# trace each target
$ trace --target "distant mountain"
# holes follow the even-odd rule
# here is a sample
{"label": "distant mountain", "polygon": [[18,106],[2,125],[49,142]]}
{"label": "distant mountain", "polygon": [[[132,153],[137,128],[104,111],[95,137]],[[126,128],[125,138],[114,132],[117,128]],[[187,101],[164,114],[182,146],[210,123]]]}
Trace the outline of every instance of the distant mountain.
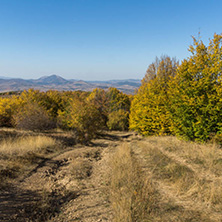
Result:
{"label": "distant mountain", "polygon": [[38,79],[30,79],[28,80],[16,78],[12,78],[8,79],[4,77],[0,77],[0,92],[15,91],[20,91],[31,88],[36,89],[38,89],[42,91],[53,90],[65,91],[74,90],[91,91],[96,88],[108,89],[110,87],[114,87],[125,93],[132,94],[134,93],[136,89],[140,86],[141,82],[137,79],[116,80],[104,81],[93,81],[71,80],[67,80],[59,76],[55,75],[50,75],[52,76],[45,76]]}
{"label": "distant mountain", "polygon": [[128,85],[132,86],[139,87],[141,83],[141,80],[137,79],[128,79],[124,80],[117,80],[101,81],[87,81],[91,83],[102,84],[108,84],[121,85],[119,86],[124,85]]}
{"label": "distant mountain", "polygon": [[59,76],[55,75],[50,75],[52,76],[45,76],[33,81],[34,82],[40,85],[52,85],[50,84],[60,85],[67,84],[69,81]]}
{"label": "distant mountain", "polygon": [[10,77],[0,76],[0,79],[12,79]]}

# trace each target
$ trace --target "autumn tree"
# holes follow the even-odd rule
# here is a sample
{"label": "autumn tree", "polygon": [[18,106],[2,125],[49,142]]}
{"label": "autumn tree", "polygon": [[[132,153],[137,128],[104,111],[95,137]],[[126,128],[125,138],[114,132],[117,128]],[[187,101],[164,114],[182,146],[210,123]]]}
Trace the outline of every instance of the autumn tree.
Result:
{"label": "autumn tree", "polygon": [[59,118],[60,126],[66,129],[70,129],[75,131],[76,132],[78,137],[81,142],[87,141],[91,139],[102,129],[103,125],[104,125],[103,120],[98,109],[91,103],[87,102],[86,100],[82,100],[78,98],[72,98],[74,99],[70,99],[69,106],[67,106],[65,110],[60,112],[58,118]]}
{"label": "autumn tree", "polygon": [[62,94],[63,93],[57,92],[59,91],[52,90],[45,92],[41,92],[38,90],[30,89],[22,92],[19,98],[20,98],[21,104],[26,105],[24,104],[30,103],[34,103],[41,107],[46,111],[47,111],[48,115],[52,117],[52,118],[56,118],[58,114],[58,110],[61,109],[63,109]]}
{"label": "autumn tree", "polygon": [[116,88],[110,87],[107,92],[108,104],[108,120],[107,125],[110,130],[128,130],[129,122],[129,114],[131,101],[129,96],[121,92],[117,89]]}
{"label": "autumn tree", "polygon": [[209,41],[209,46],[207,46],[200,40],[193,38],[193,43],[190,47],[191,56],[187,59],[183,60],[182,64],[178,68],[178,72],[174,79],[170,85],[170,111],[172,122],[172,128],[174,133],[187,139],[194,140],[205,141],[210,138],[214,134],[222,133],[222,96],[221,92],[222,84],[221,76],[222,68],[222,48],[221,44],[222,40],[222,35],[215,34],[213,39]]}
{"label": "autumn tree", "polygon": [[97,88],[93,90],[87,98],[87,101],[97,108],[97,109],[100,113],[101,116],[103,120],[104,126],[105,126],[107,121],[108,121],[109,103],[109,99],[105,90],[98,88]]}
{"label": "autumn tree", "polygon": [[175,58],[171,58],[168,56],[162,56],[160,59],[156,58],[155,62],[150,65],[144,78],[142,81],[142,84],[134,98],[131,105],[130,120],[130,128],[139,132],[144,135],[161,135],[170,133],[170,121],[167,108],[168,104],[168,84],[173,76],[175,76],[176,70],[177,65],[178,67],[178,62]]}
{"label": "autumn tree", "polygon": [[104,123],[104,126],[109,128],[111,130],[126,130],[128,129],[128,125],[130,104],[130,97],[127,95],[119,91],[118,89],[111,87],[106,91],[102,89],[97,88],[93,90],[90,94],[87,99],[87,101],[96,107],[99,111]]}
{"label": "autumn tree", "polygon": [[168,81],[168,77],[171,76],[175,76],[178,64],[179,64],[178,60],[174,57],[175,58],[170,58],[169,56],[165,55],[163,56],[161,56],[160,59],[157,57],[156,57],[154,62],[150,64],[143,79],[142,80],[142,84],[144,84],[156,78],[157,77],[166,81]]}
{"label": "autumn tree", "polygon": [[20,108],[20,102],[17,96],[9,96],[11,97],[3,98],[5,97],[0,97],[0,127],[10,127],[14,126],[13,117],[14,113],[16,113],[18,109],[19,106]]}
{"label": "autumn tree", "polygon": [[129,112],[126,111],[122,109],[118,109],[120,110],[114,111],[108,114],[108,120],[107,125],[110,130],[119,130],[121,131],[128,130],[129,124]]}
{"label": "autumn tree", "polygon": [[117,110],[122,109],[126,111],[129,111],[130,109],[130,100],[129,96],[121,92],[117,89],[113,87],[110,87],[107,92],[107,96],[109,101],[109,112],[111,112]]}

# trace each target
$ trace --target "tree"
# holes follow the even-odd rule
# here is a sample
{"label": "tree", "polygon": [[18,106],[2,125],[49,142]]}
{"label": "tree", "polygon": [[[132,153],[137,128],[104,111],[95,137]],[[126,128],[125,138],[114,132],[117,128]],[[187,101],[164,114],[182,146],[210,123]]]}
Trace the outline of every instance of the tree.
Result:
{"label": "tree", "polygon": [[84,142],[89,140],[93,138],[96,134],[98,132],[102,129],[104,125],[103,120],[98,109],[92,104],[86,101],[87,100],[83,100],[76,98],[72,98],[74,99],[70,99],[70,104],[66,108],[64,111],[59,113],[59,119],[60,125],[64,128],[74,130],[77,134],[78,137],[81,142]]}
{"label": "tree", "polygon": [[20,103],[20,102],[16,96],[11,96],[6,98],[0,97],[0,127],[12,127],[13,125],[13,117],[14,113],[16,113],[21,104]]}
{"label": "tree", "polygon": [[152,64],[150,64],[143,79],[142,80],[142,84],[148,83],[150,81],[156,78],[157,77],[160,79],[165,79],[167,82],[169,75],[170,77],[175,76],[177,68],[179,64],[178,60],[174,57],[175,58],[170,58],[169,56],[165,55],[163,56],[161,56],[159,60],[158,56]]}
{"label": "tree", "polygon": [[104,127],[105,126],[107,121],[108,121],[109,104],[109,100],[106,91],[102,89],[98,88],[97,88],[93,90],[87,98],[87,101],[97,108],[98,112],[99,111],[104,123]]}
{"label": "tree", "polygon": [[125,111],[126,110],[119,109],[119,110],[111,112],[108,116],[108,120],[107,125],[110,130],[122,130],[120,131],[128,130],[129,124],[129,112]]}
{"label": "tree", "polygon": [[172,123],[172,129],[175,134],[186,138],[192,140],[205,141],[209,139],[212,134],[222,133],[222,109],[221,91],[222,83],[221,79],[222,65],[222,49],[221,45],[222,39],[222,35],[215,34],[213,39],[210,41],[209,46],[205,46],[201,40],[197,40],[193,38],[194,43],[190,47],[191,56],[187,59],[185,59],[179,67],[177,74],[171,83],[169,92],[170,98],[170,107],[169,111],[171,115]]}
{"label": "tree", "polygon": [[136,130],[143,135],[161,135],[170,133],[170,121],[167,108],[168,104],[168,84],[171,80],[171,78],[175,75],[176,71],[176,66],[178,65],[178,61],[174,58],[171,59],[169,56],[162,56],[160,59],[156,58],[155,62],[150,65],[144,78],[142,81],[142,84],[134,98],[131,105],[130,120],[130,129]]}
{"label": "tree", "polygon": [[129,96],[121,92],[117,89],[113,87],[110,87],[107,92],[107,96],[109,101],[109,112],[116,111],[120,109],[122,109],[126,111],[129,111],[130,109],[130,100]]}

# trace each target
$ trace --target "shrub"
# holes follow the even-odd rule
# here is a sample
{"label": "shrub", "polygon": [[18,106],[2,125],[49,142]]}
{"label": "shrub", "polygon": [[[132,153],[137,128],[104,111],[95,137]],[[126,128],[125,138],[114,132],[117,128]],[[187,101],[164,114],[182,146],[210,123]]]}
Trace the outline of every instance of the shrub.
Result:
{"label": "shrub", "polygon": [[69,105],[63,112],[59,112],[59,126],[63,128],[75,130],[80,141],[80,142],[84,142],[89,140],[93,138],[96,134],[104,125],[103,120],[101,116],[99,111],[94,105],[83,100],[81,100],[77,98],[71,100]]}
{"label": "shrub", "polygon": [[28,130],[46,130],[51,129],[56,127],[56,122],[50,118],[46,111],[36,103],[28,103],[17,112],[19,113],[14,114],[13,119],[14,119],[14,123],[17,129],[18,128]]}
{"label": "shrub", "polygon": [[19,104],[18,100],[14,97],[9,97],[11,98],[0,98],[0,127],[12,127],[13,125],[12,117],[15,112],[17,111]]}
{"label": "shrub", "polygon": [[120,109],[120,110],[115,111],[111,112],[108,116],[108,120],[107,125],[110,130],[128,130],[129,122],[129,113],[125,111]]}

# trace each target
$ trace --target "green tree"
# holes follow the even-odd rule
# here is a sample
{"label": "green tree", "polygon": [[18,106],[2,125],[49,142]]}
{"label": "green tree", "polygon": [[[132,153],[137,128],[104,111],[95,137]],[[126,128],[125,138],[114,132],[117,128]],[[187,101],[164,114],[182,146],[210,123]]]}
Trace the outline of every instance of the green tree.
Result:
{"label": "green tree", "polygon": [[222,133],[222,113],[221,88],[222,52],[221,43],[222,39],[222,35],[215,34],[213,39],[211,39],[208,47],[200,40],[193,38],[194,42],[190,48],[191,56],[187,59],[185,59],[179,67],[177,74],[171,83],[169,92],[170,96],[170,111],[172,122],[172,129],[175,134],[187,138],[185,139],[204,141],[208,140],[212,134]]}

